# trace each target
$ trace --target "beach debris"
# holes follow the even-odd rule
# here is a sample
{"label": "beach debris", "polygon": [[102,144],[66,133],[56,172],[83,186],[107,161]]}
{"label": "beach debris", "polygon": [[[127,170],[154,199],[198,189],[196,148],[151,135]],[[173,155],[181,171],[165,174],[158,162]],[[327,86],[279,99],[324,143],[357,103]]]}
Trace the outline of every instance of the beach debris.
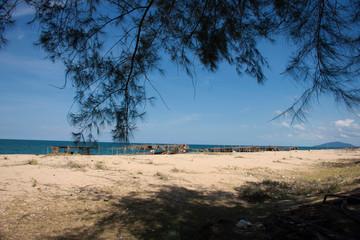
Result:
{"label": "beach debris", "polygon": [[342,198],[341,209],[342,212],[351,219],[360,223],[360,211],[358,210],[351,210],[347,208],[348,202],[355,202],[360,203],[360,197],[348,195],[330,194],[325,195],[325,196],[322,204],[326,204],[326,201],[328,197]]}
{"label": "beach debris", "polygon": [[[265,230],[261,225],[261,220],[255,216],[250,218],[254,220],[254,224],[250,227],[240,228],[236,226],[236,221],[229,219],[221,219],[215,222],[211,221],[207,221],[204,225],[201,226],[197,232],[193,235],[191,239],[208,239],[206,240],[215,239],[223,240],[234,239],[257,239],[270,240],[270,238],[266,236]],[[245,220],[244,221],[249,222]]]}
{"label": "beach debris", "polygon": [[[310,205],[303,205],[296,209],[278,212],[269,215],[264,221],[264,226],[268,234],[274,239],[316,239],[321,240],[325,239],[332,240],[346,240],[359,239],[359,228],[360,214],[359,210],[360,204],[360,189],[358,188],[346,194],[331,194],[325,195],[323,202]],[[329,201],[326,200],[331,197],[336,199]]]}
{"label": "beach debris", "polygon": [[236,227],[241,228],[249,228],[253,225],[248,221],[244,220],[241,220],[236,223]]}

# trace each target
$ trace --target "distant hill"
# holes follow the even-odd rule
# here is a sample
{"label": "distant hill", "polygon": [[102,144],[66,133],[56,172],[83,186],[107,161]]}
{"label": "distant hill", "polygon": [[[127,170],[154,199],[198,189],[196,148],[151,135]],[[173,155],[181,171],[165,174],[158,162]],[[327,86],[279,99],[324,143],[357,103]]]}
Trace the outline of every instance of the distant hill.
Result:
{"label": "distant hill", "polygon": [[340,142],[331,142],[327,143],[315,146],[313,147],[320,148],[348,148],[355,147],[354,145],[346,143]]}

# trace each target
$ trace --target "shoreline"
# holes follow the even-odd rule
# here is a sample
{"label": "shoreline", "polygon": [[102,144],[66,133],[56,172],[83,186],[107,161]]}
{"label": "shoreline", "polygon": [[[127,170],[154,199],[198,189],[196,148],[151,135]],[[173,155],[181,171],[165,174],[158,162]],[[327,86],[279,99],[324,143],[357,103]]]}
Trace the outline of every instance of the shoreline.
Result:
{"label": "shoreline", "polygon": [[[360,152],[360,148],[326,148],[328,149],[323,148],[303,147],[297,147],[297,149],[289,149],[294,147],[284,147],[268,146],[272,148],[278,148],[286,150],[270,150],[248,151],[216,151],[218,149],[223,149],[219,147],[214,147],[215,151],[199,151],[200,150],[208,150],[211,148],[192,149],[188,152],[184,153],[168,153],[168,155],[187,154],[202,154],[200,153],[209,154],[220,154],[243,153],[261,153],[270,152],[274,153],[279,152],[277,153],[286,152],[294,152],[298,151],[302,152],[315,151],[324,151],[345,152],[353,153]],[[148,155],[158,155],[156,154],[149,154],[150,152],[127,153],[125,154],[121,153],[117,154],[79,154],[81,153],[66,154],[66,152],[59,152],[58,154],[46,153],[0,153],[0,157],[9,155],[10,156],[14,156],[18,155],[20,156],[27,155],[32,156],[30,155],[39,156],[123,156],[132,155],[136,156],[141,155],[145,153]],[[248,147],[235,147],[233,148],[246,148]],[[259,148],[267,148],[266,146],[262,146]],[[224,150],[229,147],[223,147]],[[190,151],[195,149],[197,151]]]}
{"label": "shoreline", "polygon": [[[71,141],[58,141],[36,140],[8,140],[0,139],[0,154],[47,154],[51,153],[51,149],[48,148],[51,146],[73,146],[75,142]],[[93,149],[93,155],[111,155],[112,153],[116,153],[115,148],[121,148],[125,145],[108,142],[99,142],[100,146],[100,149]],[[257,146],[246,145],[225,145],[189,144],[185,144],[190,147],[188,148],[195,149],[223,148],[225,147],[240,148],[248,148],[255,147]],[[305,146],[295,146],[300,150],[328,150],[328,148],[320,148]],[[257,147],[262,147],[264,148],[269,147],[280,148],[284,147],[289,148],[296,147],[294,146],[270,146],[272,145],[260,146]],[[164,146],[169,144],[167,144],[141,143],[141,145],[155,145]],[[133,143],[133,146],[140,143]],[[330,148],[333,149],[342,149],[340,148]]]}

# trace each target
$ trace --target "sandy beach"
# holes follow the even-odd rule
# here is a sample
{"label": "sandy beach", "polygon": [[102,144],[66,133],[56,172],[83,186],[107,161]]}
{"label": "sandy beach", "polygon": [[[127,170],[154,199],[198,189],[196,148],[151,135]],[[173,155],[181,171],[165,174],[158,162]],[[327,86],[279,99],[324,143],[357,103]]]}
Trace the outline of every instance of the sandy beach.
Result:
{"label": "sandy beach", "polygon": [[[360,159],[360,151],[352,150],[313,150],[309,151],[293,151],[246,153],[194,153],[170,155],[123,155],[101,156],[61,155],[56,156],[44,155],[0,155],[0,239],[154,239],[171,235],[175,225],[186,222],[191,223],[191,216],[200,215],[205,221],[219,216],[207,209],[211,208],[221,212],[231,219],[246,212],[240,206],[244,208],[253,205],[260,205],[259,202],[252,203],[239,198],[239,192],[246,186],[266,180],[290,183],[307,179],[320,182],[324,179],[336,179],[341,172],[345,182],[350,182],[360,175],[358,164],[351,164],[351,172],[321,171],[324,167],[335,166],[340,162],[353,162]],[[351,188],[360,187],[360,181],[352,183]],[[163,221],[167,222],[165,227]]]}

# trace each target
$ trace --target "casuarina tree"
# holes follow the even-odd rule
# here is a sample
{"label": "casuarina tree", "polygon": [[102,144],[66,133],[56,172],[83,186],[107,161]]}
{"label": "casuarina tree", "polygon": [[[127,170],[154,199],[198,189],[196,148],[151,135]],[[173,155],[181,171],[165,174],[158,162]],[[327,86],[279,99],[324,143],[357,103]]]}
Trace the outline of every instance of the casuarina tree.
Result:
{"label": "casuarina tree", "polygon": [[308,87],[283,114],[290,113],[293,119],[303,119],[312,101],[323,95],[331,95],[337,101],[352,110],[359,106],[360,98],[358,85],[360,54],[360,2],[353,0],[344,1],[326,0],[189,0],[102,0],[36,0],[10,1],[0,3],[0,47],[4,48],[6,44],[6,31],[13,23],[13,15],[17,5],[25,3],[35,11],[33,22],[39,23],[40,35],[37,43],[48,55],[51,60],[62,62],[66,68],[66,84],[70,84],[76,88],[75,100],[77,109],[68,115],[71,123],[79,129],[78,137],[87,135],[90,140],[105,126],[113,126],[113,139],[128,142],[137,122],[144,117],[144,104],[154,99],[147,95],[146,87],[153,87],[149,74],[155,71],[162,73],[161,63],[164,58],[169,59],[192,78],[194,74],[194,63],[199,63],[209,71],[216,71],[221,63],[225,61],[236,69],[239,75],[246,74],[252,76],[259,84],[267,80],[263,70],[269,65],[257,46],[260,41],[274,41],[279,38],[287,38],[296,49],[284,71],[289,77],[306,82]]}

